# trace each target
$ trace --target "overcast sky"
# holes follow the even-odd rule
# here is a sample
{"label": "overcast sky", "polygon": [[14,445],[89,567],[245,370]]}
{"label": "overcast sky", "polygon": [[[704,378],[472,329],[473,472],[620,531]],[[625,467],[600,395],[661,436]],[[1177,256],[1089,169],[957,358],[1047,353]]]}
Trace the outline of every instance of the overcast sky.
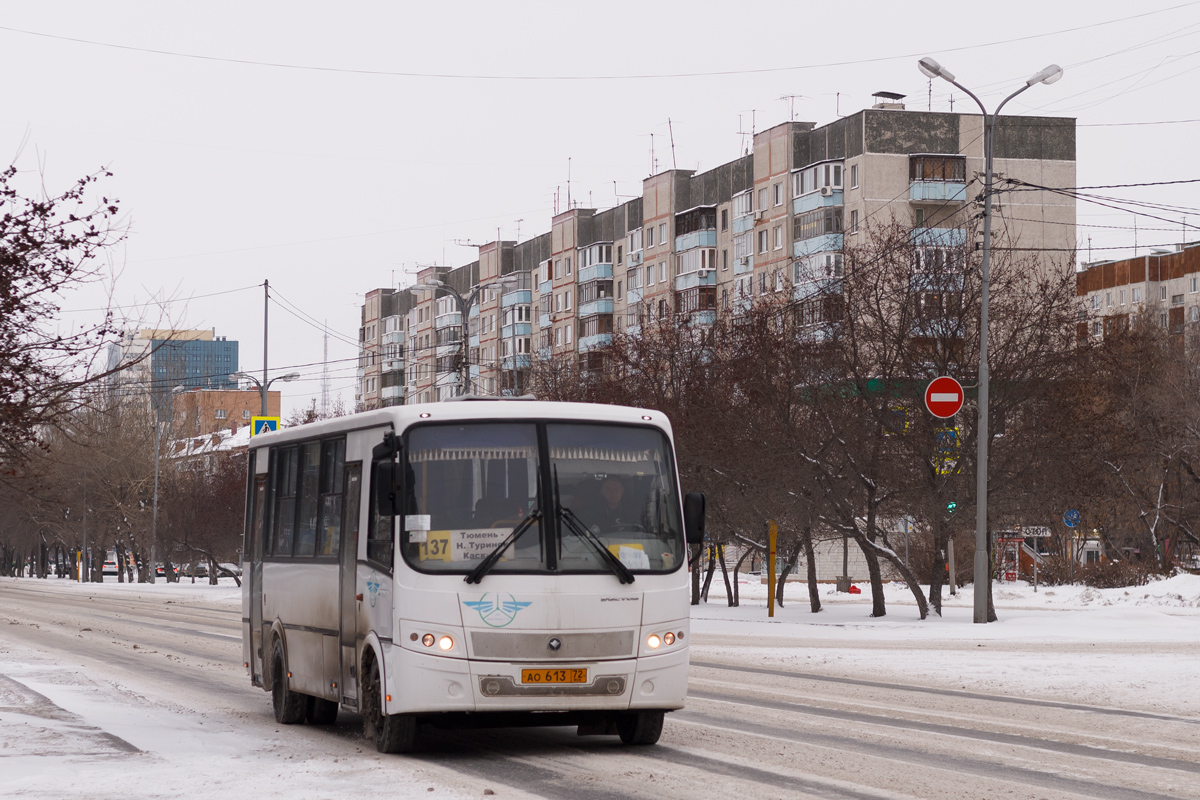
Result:
{"label": "overcast sky", "polygon": [[[307,316],[329,322],[331,388],[352,406],[359,307],[366,289],[409,282],[415,265],[469,263],[477,254],[468,244],[536,235],[549,229],[556,189],[566,193],[569,159],[572,197],[602,210],[636,194],[652,169],[651,140],[658,168],[707,169],[740,156],[750,133],[793,118],[823,124],[871,105],[875,90],[904,93],[910,108],[966,111],[970,101],[945,82],[929,83],[915,67],[919,56],[932,55],[991,106],[1050,62],[1066,68],[1060,83],[1032,88],[1005,112],[1077,117],[1080,186],[1199,179],[1200,2],[1028,2],[943,4],[754,2],[439,3],[361,2],[0,2],[0,164],[15,161],[32,191],[40,180],[53,192],[101,166],[115,173],[100,188],[120,200],[130,237],[118,253],[115,299],[124,306],[162,299],[174,327],[209,328],[240,343],[241,369],[262,370],[262,280]],[[1168,222],[1086,202],[1079,205],[1079,247],[1093,259],[1132,255],[1136,220],[1138,252],[1182,240],[1185,214],[1195,241],[1200,218],[1194,183],[1098,190],[1090,193],[1174,207],[1143,210]],[[320,394],[322,335],[318,327],[271,306],[270,371],[301,371],[305,380],[284,385],[284,413]],[[63,324],[93,319],[104,294],[93,289],[65,297]],[[160,311],[133,307],[154,322]]]}

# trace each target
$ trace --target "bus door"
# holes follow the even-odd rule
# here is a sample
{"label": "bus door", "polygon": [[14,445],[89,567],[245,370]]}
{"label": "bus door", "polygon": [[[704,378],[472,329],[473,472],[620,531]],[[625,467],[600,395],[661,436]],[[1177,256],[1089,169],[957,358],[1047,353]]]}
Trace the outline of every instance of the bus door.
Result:
{"label": "bus door", "polygon": [[263,669],[262,566],[264,523],[266,504],[267,474],[259,474],[254,477],[251,534],[249,553],[250,568],[243,579],[249,581],[249,609],[250,648],[249,658],[251,669],[252,682],[262,686]]}
{"label": "bus door", "polygon": [[351,708],[358,710],[357,663],[358,610],[356,597],[357,589],[357,567],[362,483],[361,479],[362,461],[345,464],[343,536],[341,546],[340,573],[340,619],[341,703]]}

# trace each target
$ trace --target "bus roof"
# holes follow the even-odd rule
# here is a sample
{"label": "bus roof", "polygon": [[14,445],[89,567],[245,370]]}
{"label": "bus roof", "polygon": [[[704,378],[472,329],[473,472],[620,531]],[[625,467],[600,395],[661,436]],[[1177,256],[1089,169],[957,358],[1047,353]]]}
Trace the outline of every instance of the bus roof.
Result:
{"label": "bus roof", "polygon": [[655,410],[613,405],[512,399],[472,399],[459,402],[441,402],[393,406],[286,428],[276,432],[260,434],[251,438],[250,449],[320,436],[333,435],[343,431],[381,426],[391,424],[398,433],[415,423],[427,421],[490,420],[551,420],[613,422],[656,426],[671,435],[671,426],[665,414]]}

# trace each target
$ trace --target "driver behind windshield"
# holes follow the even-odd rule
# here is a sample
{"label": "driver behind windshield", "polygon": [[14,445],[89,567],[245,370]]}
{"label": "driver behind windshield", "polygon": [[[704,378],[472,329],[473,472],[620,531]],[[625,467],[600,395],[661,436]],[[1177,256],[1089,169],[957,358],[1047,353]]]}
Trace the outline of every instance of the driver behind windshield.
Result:
{"label": "driver behind windshield", "polygon": [[611,475],[604,479],[596,493],[581,510],[580,518],[593,533],[608,533],[632,528],[641,525],[640,511],[632,506],[626,497],[625,485],[621,478]]}

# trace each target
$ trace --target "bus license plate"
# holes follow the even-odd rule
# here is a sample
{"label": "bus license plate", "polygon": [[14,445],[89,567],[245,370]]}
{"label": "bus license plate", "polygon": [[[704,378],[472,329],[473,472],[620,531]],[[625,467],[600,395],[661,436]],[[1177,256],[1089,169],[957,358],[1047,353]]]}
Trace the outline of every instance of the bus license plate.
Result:
{"label": "bus license plate", "polygon": [[564,669],[525,669],[521,671],[521,678],[522,684],[578,684],[587,683],[587,669],[568,668]]}

